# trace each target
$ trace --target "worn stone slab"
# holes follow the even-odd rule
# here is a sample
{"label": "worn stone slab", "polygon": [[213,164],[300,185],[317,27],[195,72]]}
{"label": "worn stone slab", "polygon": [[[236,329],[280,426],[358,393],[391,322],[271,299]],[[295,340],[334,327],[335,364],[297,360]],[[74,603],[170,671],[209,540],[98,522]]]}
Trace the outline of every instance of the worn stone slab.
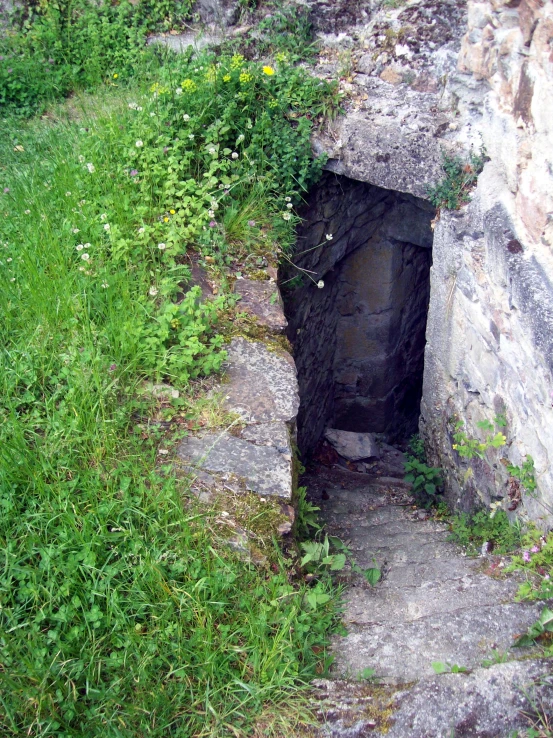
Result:
{"label": "worn stone slab", "polygon": [[220,434],[210,433],[200,438],[191,436],[184,439],[179,446],[177,452],[179,457],[187,463],[195,465],[207,472],[232,473],[245,480],[247,488],[261,495],[274,495],[288,500],[292,499],[292,456],[287,453],[281,453],[273,446],[261,446],[226,433]]}
{"label": "worn stone slab", "polygon": [[449,738],[453,736],[487,736],[495,738],[507,738],[520,729],[529,727],[529,721],[523,716],[535,714],[536,707],[540,708],[550,719],[553,715],[553,660],[531,660],[498,664],[487,669],[481,668],[468,675],[458,674],[446,674],[423,680],[411,690],[397,695],[394,701],[400,708],[393,716],[393,724],[386,738]]}
{"label": "worn stone slab", "polygon": [[543,659],[532,659],[492,665],[488,668],[479,668],[468,674],[443,674],[422,679],[415,685],[396,688],[351,681],[318,680],[314,681],[314,705],[322,726],[312,734],[319,738],[361,738],[386,736],[390,738],[448,738],[466,736],[485,738],[511,738],[530,725],[525,715],[535,715],[535,706],[539,705],[547,718],[553,716],[553,661]]}
{"label": "worn stone slab", "polygon": [[368,98],[364,110],[352,110],[332,124],[328,133],[316,133],[313,139],[313,146],[316,153],[326,151],[329,156],[325,169],[362,181],[368,181],[380,187],[407,193],[427,199],[427,187],[441,178],[441,149],[445,144],[440,138],[440,132],[449,125],[448,115],[438,112],[439,96],[431,93],[420,93],[403,85],[395,86],[379,79],[358,75],[356,79],[358,86]]}
{"label": "worn stone slab", "polygon": [[372,433],[361,433],[328,428],[325,432],[324,436],[341,456],[352,461],[357,461],[363,459],[380,456],[380,450],[376,442]]}
{"label": "worn stone slab", "polygon": [[240,337],[232,340],[225,365],[228,383],[224,388],[226,395],[225,404],[228,409],[237,413],[248,423],[284,422],[289,423],[295,421],[299,406],[299,397],[295,366],[292,358],[289,354],[272,351],[262,342],[252,342]]}
{"label": "worn stone slab", "polygon": [[264,446],[273,446],[282,454],[292,455],[292,449],[290,441],[290,432],[286,424],[281,422],[272,423],[254,424],[246,426],[240,433],[240,437],[257,445]]}
{"label": "worn stone slab", "polygon": [[385,580],[378,589],[372,589],[364,583],[360,582],[359,586],[350,588],[346,597],[346,607],[344,615],[344,622],[359,625],[379,622],[383,623],[400,620],[409,621],[445,613],[454,613],[463,608],[478,608],[512,601],[517,591],[518,582],[494,580],[482,574],[476,574],[465,571],[463,575],[456,578],[441,580],[437,579],[419,582],[418,578],[400,586],[392,586]]}
{"label": "worn stone slab", "polygon": [[[373,624],[365,626],[351,626],[347,636],[334,638],[333,651],[335,658],[333,670],[337,676],[356,676],[366,668],[373,668],[379,676],[402,682],[409,682],[434,674],[432,662],[446,662],[469,668],[476,668],[496,650],[503,652],[510,651],[517,635],[525,631],[538,617],[543,605],[517,603],[491,606],[472,606],[454,613],[446,612],[411,621],[403,621],[399,616],[384,624]],[[516,649],[515,655],[522,656],[529,649]]]}
{"label": "worn stone slab", "polygon": [[235,282],[234,290],[241,298],[238,309],[256,317],[258,322],[268,328],[274,333],[282,334],[288,325],[284,314],[278,289],[274,281],[262,281],[246,279],[240,279]]}

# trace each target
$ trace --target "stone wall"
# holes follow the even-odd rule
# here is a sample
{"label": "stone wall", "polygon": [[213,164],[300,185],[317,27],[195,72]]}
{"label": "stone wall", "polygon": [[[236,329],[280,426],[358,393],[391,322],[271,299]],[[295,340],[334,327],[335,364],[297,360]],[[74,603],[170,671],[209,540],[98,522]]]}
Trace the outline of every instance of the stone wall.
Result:
{"label": "stone wall", "polygon": [[[434,261],[426,359],[422,425],[434,462],[446,468],[450,499],[465,510],[475,503],[503,499],[507,508],[551,524],[553,509],[553,475],[551,463],[553,444],[553,3],[534,0],[468,3],[468,27],[459,56],[459,73],[451,83],[467,138],[480,136],[490,158],[469,206],[458,213],[443,213],[435,232]],[[507,416],[507,446],[470,465],[463,463],[451,447],[452,418],[461,419],[470,437],[482,437],[476,422],[494,417],[500,411]],[[520,466],[529,455],[534,459],[537,490],[535,499],[505,472],[505,460]],[[474,104],[483,94],[481,106]]]}
{"label": "stone wall", "polygon": [[[292,260],[311,274],[312,279],[304,278],[302,287],[287,291],[286,299],[290,338],[294,345],[300,388],[301,404],[298,419],[299,446],[302,453],[310,453],[327,425],[344,430],[380,433],[387,442],[404,438],[416,431],[422,387],[423,357],[432,238],[430,223],[434,210],[419,200],[328,173],[312,195],[303,214],[304,222],[298,233],[297,256]],[[286,277],[292,276],[295,269],[289,268]],[[325,284],[320,288],[314,283],[320,280]]]}
{"label": "stone wall", "polygon": [[[502,499],[505,509],[547,524],[553,523],[553,471],[551,461],[553,442],[553,27],[553,3],[540,0],[412,0],[404,6],[372,8],[368,20],[361,7],[356,23],[334,35],[331,26],[319,30],[323,46],[316,72],[327,79],[339,74],[342,49],[347,49],[352,73],[339,84],[345,94],[345,115],[314,136],[314,150],[328,152],[330,170],[364,182],[424,198],[441,176],[441,151],[463,156],[484,145],[489,158],[469,205],[456,212],[443,211],[435,227],[421,423],[431,461],[444,469],[449,500],[462,509]],[[506,446],[467,463],[453,450],[453,422],[461,421],[469,438],[483,438],[477,422],[491,421],[499,414],[506,415]],[[536,495],[530,495],[506,470],[507,463],[521,466],[530,455],[535,461]]]}

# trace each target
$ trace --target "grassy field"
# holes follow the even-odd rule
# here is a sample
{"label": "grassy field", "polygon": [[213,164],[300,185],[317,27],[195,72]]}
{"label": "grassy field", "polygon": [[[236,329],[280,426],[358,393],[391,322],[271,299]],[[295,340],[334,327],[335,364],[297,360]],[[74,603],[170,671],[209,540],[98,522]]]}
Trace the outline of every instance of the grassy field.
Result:
{"label": "grassy field", "polygon": [[[333,90],[282,59],[264,67],[238,56],[206,57],[169,60],[148,78],[73,99],[43,118],[26,121],[7,116],[0,125],[0,618],[0,733],[4,736],[118,736],[286,735],[301,713],[302,687],[325,668],[325,645],[338,608],[331,584],[320,581],[318,605],[308,604],[309,587],[289,574],[290,563],[275,549],[271,566],[259,568],[239,559],[213,535],[212,512],[187,504],[186,486],[157,452],[166,431],[150,420],[156,400],[141,391],[144,381],[167,381],[180,391],[171,413],[193,413],[197,379],[218,371],[225,355],[221,320],[234,306],[224,291],[225,275],[251,254],[277,254],[292,241],[295,218],[292,207],[319,174],[322,162],[312,161],[309,142],[311,121],[334,105]],[[181,297],[189,278],[191,253],[222,281],[221,296],[202,304],[194,288]]]}

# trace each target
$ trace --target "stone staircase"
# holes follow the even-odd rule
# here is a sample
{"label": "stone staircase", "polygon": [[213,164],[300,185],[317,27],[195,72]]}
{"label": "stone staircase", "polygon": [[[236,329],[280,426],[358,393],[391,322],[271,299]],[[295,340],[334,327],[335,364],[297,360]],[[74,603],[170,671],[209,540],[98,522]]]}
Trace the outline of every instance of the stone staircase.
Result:
{"label": "stone staircase", "polygon": [[[518,583],[514,575],[505,575],[498,557],[467,558],[448,538],[448,526],[413,508],[404,482],[398,478],[372,476],[336,469],[320,469],[305,480],[312,500],[318,504],[328,532],[346,542],[360,567],[380,566],[383,577],[373,588],[360,575],[346,574],[345,609],[342,620],[348,633],[335,637],[332,648],[334,659],[331,679],[316,682],[316,710],[321,721],[320,735],[349,737],[386,735],[390,738],[420,738],[474,736],[497,738],[524,735],[532,716],[540,711],[553,716],[553,662],[539,658],[531,649],[513,649],[513,641],[537,619],[544,603],[514,603]],[[373,669],[377,680],[370,682],[359,678],[365,669]],[[432,662],[444,664],[449,673],[436,674]]]}

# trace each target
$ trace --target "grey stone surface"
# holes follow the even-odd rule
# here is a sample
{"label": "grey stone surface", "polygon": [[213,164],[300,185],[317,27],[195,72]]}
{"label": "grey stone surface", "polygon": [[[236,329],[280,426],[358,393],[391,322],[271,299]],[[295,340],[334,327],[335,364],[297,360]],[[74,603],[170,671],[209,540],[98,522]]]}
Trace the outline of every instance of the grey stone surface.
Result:
{"label": "grey stone surface", "polygon": [[194,14],[198,16],[200,21],[205,24],[217,25],[223,28],[235,24],[238,18],[240,5],[239,0],[196,0],[192,10]]}
{"label": "grey stone surface", "polygon": [[178,447],[178,454],[186,463],[195,465],[208,472],[230,472],[245,480],[247,488],[261,495],[275,495],[288,500],[292,499],[292,458],[290,452],[284,454],[272,446],[260,446],[225,433],[221,434],[212,433],[201,437],[186,437]]}
{"label": "grey stone surface", "polygon": [[457,674],[445,674],[422,681],[411,690],[396,695],[394,702],[399,708],[393,717],[393,725],[387,734],[388,738],[449,738],[453,736],[478,736],[482,738],[508,738],[514,731],[529,727],[529,721],[524,715],[532,716],[540,706],[550,717],[553,711],[553,661],[531,660],[526,662],[513,662],[495,665],[487,669],[478,669],[469,675]]}
{"label": "grey stone surface", "polygon": [[[521,511],[521,502],[527,514],[544,526],[553,522],[553,476],[550,450],[553,446],[553,364],[553,284],[546,271],[516,238],[514,226],[505,208],[496,201],[497,177],[492,166],[481,176],[476,198],[462,213],[443,213],[435,232],[434,257],[431,278],[431,296],[428,319],[421,425],[433,465],[444,468],[449,502],[463,511],[503,498],[505,508]],[[505,414],[507,443],[502,449],[488,451],[483,460],[468,461],[459,458],[452,446],[450,417],[462,421],[468,437],[483,438],[477,422],[493,419],[499,413]],[[520,466],[528,454],[534,459],[537,496],[529,495],[508,476],[502,457]]]}
{"label": "grey stone surface", "polygon": [[190,47],[197,51],[206,48],[219,45],[223,41],[223,37],[218,31],[205,31],[204,29],[180,34],[172,34],[168,33],[151,35],[148,39],[148,44],[159,44],[168,48],[177,53],[183,53]]}
{"label": "grey stone surface", "polygon": [[291,500],[293,491],[293,453],[291,440],[295,430],[295,420],[299,403],[297,380],[293,359],[285,351],[273,352],[263,343],[235,337],[230,344],[225,365],[226,373],[225,383],[216,389],[223,394],[225,407],[239,414],[244,427],[199,435],[186,437],[180,444],[177,451],[185,469],[197,475],[198,479],[194,486],[198,499],[209,501],[215,481],[209,474],[234,475],[244,482],[247,488],[261,495],[272,495]]}
{"label": "grey stone surface", "polygon": [[238,309],[255,316],[259,323],[267,327],[274,333],[283,333],[286,328],[287,322],[282,307],[279,291],[274,281],[261,281],[245,279],[235,281],[234,290],[241,298]]}
{"label": "grey stone surface", "polygon": [[351,432],[330,428],[325,431],[324,436],[342,457],[355,461],[380,456],[380,449],[374,438],[373,434],[369,433]]}
{"label": "grey stone surface", "polygon": [[[401,738],[449,738],[453,736],[480,736],[484,738],[511,738],[514,730],[529,724],[522,713],[543,702],[543,709],[553,716],[553,661],[539,660],[535,650],[513,648],[514,640],[536,620],[545,603],[514,603],[518,580],[511,575],[492,578],[486,572],[491,564],[501,572],[501,560],[485,557],[469,559],[447,540],[449,527],[406,504],[404,493],[389,480],[387,488],[378,486],[370,476],[363,486],[360,474],[323,470],[310,474],[301,482],[307,485],[311,499],[320,506],[329,534],[339,536],[349,547],[361,567],[380,565],[383,577],[373,588],[358,574],[343,575],[347,583],[343,621],[348,633],[333,637],[333,679],[316,681],[312,706],[320,717],[320,738],[348,738],[386,735]],[[431,662],[466,668],[469,673],[436,675]],[[358,679],[363,670],[372,668],[381,681],[371,685]],[[481,668],[486,659],[495,665]],[[498,656],[507,663],[493,663]]]}
{"label": "grey stone surface", "polygon": [[348,630],[347,635],[336,637],[333,644],[335,676],[355,677],[366,668],[374,668],[377,675],[399,683],[416,680],[433,674],[432,661],[438,661],[475,669],[495,651],[524,654],[524,650],[511,651],[515,638],[537,619],[543,605],[534,603],[513,603],[519,581],[514,577],[492,578],[485,574],[487,558],[469,559],[449,540],[448,526],[431,518],[420,519],[417,511],[392,499],[392,490],[382,490],[371,484],[361,487],[358,480],[355,486],[343,488],[337,484],[325,484],[324,493],[314,497],[321,510],[329,533],[345,541],[361,568],[378,565],[382,572],[381,582],[373,588],[360,576],[352,576],[346,594],[343,620]]}
{"label": "grey stone surface", "polygon": [[449,738],[453,737],[496,738],[508,738],[523,735],[536,715],[536,708],[541,710],[545,720],[550,719],[553,709],[553,664],[551,660],[533,659],[524,661],[505,663],[477,669],[469,674],[445,674],[421,679],[415,686],[395,689],[342,681],[318,680],[314,683],[319,716],[322,726],[317,736],[329,738],[366,738],[386,735],[390,738]]}
{"label": "grey stone surface", "polygon": [[441,148],[448,143],[440,139],[440,133],[447,129],[450,119],[446,113],[439,112],[440,100],[438,94],[416,91],[405,85],[396,86],[382,80],[359,74],[356,79],[356,88],[368,97],[361,110],[352,110],[331,124],[326,132],[316,133],[313,144],[316,153],[324,151],[330,156],[325,168],[331,171],[384,188],[410,194],[420,198],[426,198],[428,186],[441,179]]}
{"label": "grey stone surface", "polygon": [[299,405],[296,372],[294,362],[290,355],[285,352],[272,351],[263,343],[249,341],[243,338],[234,338],[229,346],[227,360],[225,365],[228,384],[224,387],[226,398],[225,403],[228,409],[237,412],[248,423],[282,422],[290,423],[295,420]]}

